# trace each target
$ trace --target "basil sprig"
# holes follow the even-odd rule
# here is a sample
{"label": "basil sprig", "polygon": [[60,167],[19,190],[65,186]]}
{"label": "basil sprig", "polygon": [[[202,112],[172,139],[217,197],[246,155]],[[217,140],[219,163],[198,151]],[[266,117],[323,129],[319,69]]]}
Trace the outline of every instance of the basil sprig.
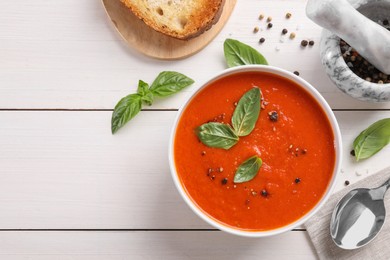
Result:
{"label": "basil sprig", "polygon": [[386,118],[378,121],[369,126],[369,127],[360,133],[356,138],[353,143],[356,159],[357,161],[368,158],[372,156],[378,152],[390,142],[390,118]]}
{"label": "basil sprig", "polygon": [[233,128],[229,124],[215,123],[207,123],[202,125],[196,129],[196,134],[202,143],[210,147],[229,149],[239,141],[239,136],[245,136],[250,134],[253,130],[258,119],[260,111],[260,104],[261,94],[260,89],[255,87],[245,93],[240,99],[231,119]]}
{"label": "basil sprig", "polygon": [[115,107],[112,115],[111,124],[111,129],[113,135],[115,133],[136,115],[138,114],[142,107],[142,102],[148,105],[152,105],[155,97],[165,97],[174,94],[195,82],[192,79],[180,73],[172,71],[164,71],[159,74],[150,87],[146,82],[139,80],[138,85],[137,93],[128,95],[120,100]]}
{"label": "basil sprig", "polygon": [[259,64],[268,65],[268,63],[264,56],[260,54],[260,53],[250,46],[243,43],[237,40],[231,39],[226,39],[224,43],[224,54],[228,67],[232,67],[236,66],[254,64]]}
{"label": "basil sprig", "polygon": [[241,183],[246,182],[251,180],[257,175],[259,170],[262,165],[262,161],[259,157],[255,156],[253,156],[245,161],[240,165],[236,171],[234,178],[234,183]]}
{"label": "basil sprig", "polygon": [[245,93],[239,101],[235,110],[232,117],[232,125],[236,132],[238,136],[246,136],[250,134],[254,128],[260,113],[260,104],[261,94],[259,88],[253,88],[246,93]]}
{"label": "basil sprig", "polygon": [[230,125],[221,123],[212,122],[204,124],[197,128],[197,134],[200,140],[206,145],[212,147],[226,149],[226,150],[232,147],[238,142],[239,138],[231,127]]}

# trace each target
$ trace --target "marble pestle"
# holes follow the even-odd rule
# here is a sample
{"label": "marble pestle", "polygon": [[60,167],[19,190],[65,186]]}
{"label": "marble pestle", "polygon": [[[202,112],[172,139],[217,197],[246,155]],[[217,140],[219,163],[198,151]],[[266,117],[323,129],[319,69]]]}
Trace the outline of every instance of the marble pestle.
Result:
{"label": "marble pestle", "polygon": [[390,74],[390,31],[384,28],[380,25],[372,21],[360,13],[346,0],[309,0],[306,7],[306,15],[312,20],[319,25],[334,33],[347,42],[362,56],[379,70],[386,74]]}

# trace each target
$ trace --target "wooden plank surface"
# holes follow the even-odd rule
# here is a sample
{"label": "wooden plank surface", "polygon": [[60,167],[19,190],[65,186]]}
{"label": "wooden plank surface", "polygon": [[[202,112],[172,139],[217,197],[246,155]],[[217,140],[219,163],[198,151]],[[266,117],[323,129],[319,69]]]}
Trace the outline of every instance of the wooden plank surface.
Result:
{"label": "wooden plank surface", "polygon": [[316,259],[316,256],[307,240],[307,232],[289,232],[276,237],[261,239],[252,239],[237,237],[217,231],[210,232],[200,231],[179,231],[119,232],[63,232],[53,231],[51,232],[0,232],[0,241],[1,245],[0,258],[5,259],[69,259],[95,259],[102,260],[110,259],[117,260],[130,259],[134,260],[143,259],[239,259],[247,260],[256,259],[301,259]]}
{"label": "wooden plank surface", "polygon": [[[128,47],[112,28],[99,0],[61,0],[55,1],[39,0],[29,1],[0,1],[0,255],[0,259],[222,259],[315,259],[316,255],[305,231],[292,231],[276,237],[264,239],[246,239],[215,231],[191,212],[180,197],[171,180],[167,158],[169,135],[177,111],[143,111],[127,126],[113,136],[110,131],[111,110],[121,97],[135,91],[139,78],[150,83],[161,70],[177,70],[193,78],[197,83],[173,97],[156,101],[151,110],[178,109],[204,81],[226,68],[222,48],[225,38],[235,38],[254,47],[266,56],[270,64],[292,71],[298,70],[301,76],[318,89],[333,108],[339,121],[344,143],[344,158],[336,189],[343,189],[345,179],[352,183],[389,165],[390,146],[368,160],[356,163],[349,154],[354,137],[374,121],[390,116],[390,103],[374,104],[357,101],[341,93],[328,78],[320,63],[319,54],[320,28],[307,19],[304,12],[306,0],[252,0],[238,1],[230,19],[219,35],[202,51],[187,59],[167,62],[149,58]],[[273,29],[266,29],[266,22],[257,20],[260,13],[272,17]],[[298,35],[294,40],[280,38],[283,27]],[[314,47],[302,49],[299,42],[303,39],[315,40]],[[288,11],[294,15],[288,21],[284,17]],[[260,37],[267,39],[263,44],[257,43]],[[259,26],[259,33],[253,33],[254,26]]]}
{"label": "wooden plank surface", "polygon": [[[215,74],[226,68],[223,56],[223,41],[228,37],[238,39],[254,47],[266,56],[270,64],[292,71],[298,70],[302,77],[315,86],[324,96],[333,108],[390,108],[390,103],[382,104],[374,104],[357,101],[341,93],[330,81],[322,68],[319,57],[319,41],[322,29],[306,18],[304,11],[306,1],[298,0],[283,1],[267,0],[252,0],[238,1],[230,19],[219,35],[203,51],[188,59],[168,62],[155,60],[144,56],[127,46],[113,29],[99,1],[93,0],[65,0],[54,3],[44,0],[26,1],[17,0],[13,1],[0,1],[0,108],[24,108],[111,109],[121,97],[135,91],[139,78],[150,83],[161,70],[177,70],[195,79],[196,83],[175,97],[156,102],[152,108],[178,108],[200,84]],[[266,22],[257,20],[260,13],[273,17],[273,29],[266,29]],[[280,38],[283,27],[297,34],[294,40]],[[312,47],[300,48],[301,39],[312,39],[317,43]],[[284,15],[289,11],[294,16],[287,20]],[[267,38],[263,44],[257,43],[260,37]],[[252,29],[259,25],[260,31],[255,34]]]}
{"label": "wooden plank surface", "polygon": [[[160,229],[179,228],[190,229],[210,227],[191,212],[180,197],[174,186],[170,175],[168,161],[168,142],[172,124],[177,112],[156,112],[150,111],[142,112],[115,136],[110,134],[110,120],[111,112],[75,111],[62,112],[46,111],[1,111],[0,116],[0,181],[0,204],[2,208],[0,215],[0,229]],[[371,111],[367,112],[336,112],[344,142],[342,171],[338,180],[337,189],[343,188],[345,179],[353,182],[388,166],[389,146],[369,160],[355,163],[349,153],[353,139],[367,126],[378,119],[390,116],[390,111]]]}

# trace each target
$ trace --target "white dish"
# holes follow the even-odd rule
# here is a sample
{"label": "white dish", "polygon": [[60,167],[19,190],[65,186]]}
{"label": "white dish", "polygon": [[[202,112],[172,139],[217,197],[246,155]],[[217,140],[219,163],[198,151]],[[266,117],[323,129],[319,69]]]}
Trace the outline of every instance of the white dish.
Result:
{"label": "white dish", "polygon": [[[201,218],[211,225],[223,231],[236,235],[248,237],[266,237],[282,233],[288,231],[301,225],[318,211],[325,203],[331,194],[335,183],[336,177],[340,169],[342,153],[342,145],[341,136],[338,124],[334,115],[331,109],[325,100],[317,90],[306,81],[290,72],[276,67],[261,65],[250,65],[246,66],[241,66],[228,69],[219,73],[203,84],[180,109],[173,126],[170,138],[169,149],[169,161],[172,178],[181,196],[191,209]],[[222,224],[211,218],[200,209],[194,203],[186,192],[180,181],[176,171],[174,156],[174,140],[177,126],[183,112],[191,100],[205,87],[214,81],[231,74],[240,73],[243,72],[264,72],[274,74],[285,78],[296,83],[309,93],[319,104],[325,113],[331,125],[334,137],[335,153],[336,157],[334,169],[332,177],[326,191],[321,199],[313,209],[296,221],[288,225],[277,229],[266,231],[246,231],[233,228]]]}

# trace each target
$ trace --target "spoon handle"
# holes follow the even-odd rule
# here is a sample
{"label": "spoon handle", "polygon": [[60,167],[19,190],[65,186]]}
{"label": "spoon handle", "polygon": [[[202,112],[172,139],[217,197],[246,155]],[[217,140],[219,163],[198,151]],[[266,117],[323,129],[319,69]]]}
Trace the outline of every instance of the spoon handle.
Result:
{"label": "spoon handle", "polygon": [[387,190],[390,188],[390,178],[383,183],[383,184],[378,187],[374,189],[373,190],[374,193],[373,194],[377,199],[381,198],[383,199]]}
{"label": "spoon handle", "polygon": [[386,190],[390,188],[390,177],[388,180],[381,185],[381,187],[386,187]]}

